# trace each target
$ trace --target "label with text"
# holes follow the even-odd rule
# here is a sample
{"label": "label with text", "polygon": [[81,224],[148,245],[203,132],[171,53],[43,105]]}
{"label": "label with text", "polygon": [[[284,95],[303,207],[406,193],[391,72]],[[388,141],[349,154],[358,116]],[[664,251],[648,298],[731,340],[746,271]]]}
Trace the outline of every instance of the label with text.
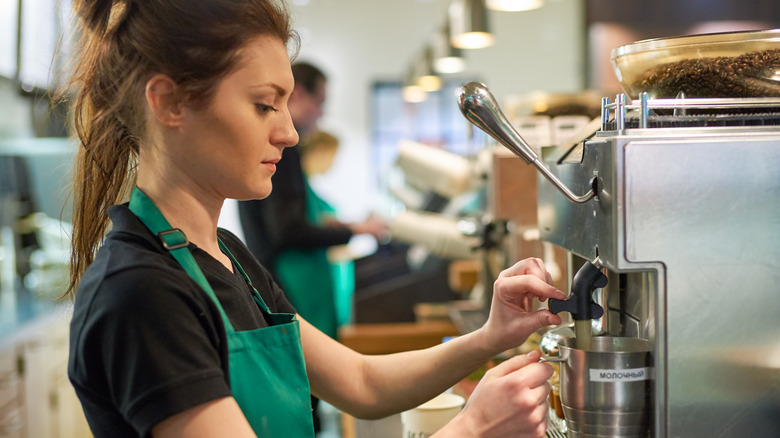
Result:
{"label": "label with text", "polygon": [[652,368],[648,367],[643,368],[623,369],[590,369],[589,372],[590,381],[597,382],[613,382],[617,383],[624,382],[632,382],[652,379],[651,378],[652,372]]}

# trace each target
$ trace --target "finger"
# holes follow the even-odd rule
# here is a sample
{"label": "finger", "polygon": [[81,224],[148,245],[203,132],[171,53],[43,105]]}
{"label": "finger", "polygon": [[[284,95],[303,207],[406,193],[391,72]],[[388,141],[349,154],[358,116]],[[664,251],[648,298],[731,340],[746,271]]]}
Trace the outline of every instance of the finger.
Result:
{"label": "finger", "polygon": [[539,362],[542,353],[538,350],[534,350],[524,355],[517,355],[501,363],[487,372],[496,378],[507,376],[518,372],[517,376],[523,383],[524,387],[533,389],[540,388],[540,396],[546,397],[548,394],[548,380],[553,376],[553,370],[550,364]]}
{"label": "finger", "polygon": [[499,275],[499,277],[505,276],[504,277],[520,275],[534,275],[544,280],[546,276],[546,270],[543,261],[538,258],[528,258],[517,262],[515,264],[504,270]]}
{"label": "finger", "polygon": [[547,309],[542,309],[523,315],[522,318],[517,318],[517,321],[513,322],[513,328],[515,332],[530,334],[545,327],[561,325],[562,321],[561,316],[553,314]]}
{"label": "finger", "polygon": [[495,292],[512,299],[514,298],[520,300],[528,294],[537,297],[541,302],[548,298],[561,299],[565,299],[566,294],[547,282],[535,276],[527,275],[519,275],[517,276],[499,277],[494,286]]}
{"label": "finger", "polygon": [[536,315],[537,330],[551,325],[556,326],[562,324],[562,319],[560,315],[551,313],[548,309],[542,309],[535,311]]}
{"label": "finger", "polygon": [[537,396],[536,400],[538,405],[543,405],[547,406],[549,401],[549,395],[551,391],[551,388],[548,380],[545,383],[536,388],[534,388],[535,394]]}
{"label": "finger", "polygon": [[534,350],[526,354],[514,356],[502,362],[489,370],[488,373],[493,376],[498,377],[507,375],[531,364],[538,363],[542,353],[538,350]]}
{"label": "finger", "polygon": [[540,437],[544,437],[546,436],[547,428],[547,421],[541,421],[537,427],[536,432],[536,436]]}
{"label": "finger", "polygon": [[554,283],[551,275],[549,271],[545,268],[546,276],[546,280],[548,284],[553,285]]}
{"label": "finger", "polygon": [[530,364],[517,372],[522,372],[522,377],[523,381],[528,388],[537,388],[544,393],[543,395],[547,395],[548,387],[549,385],[548,380],[552,377],[553,373],[552,367],[549,364],[536,362],[538,363]]}
{"label": "finger", "polygon": [[548,406],[548,400],[549,394],[548,390],[549,384],[546,382],[540,386],[527,388],[524,384],[522,390],[516,392],[517,396],[521,398],[529,409],[534,409],[540,406]]}
{"label": "finger", "polygon": [[549,405],[549,398],[551,391],[551,386],[548,379],[545,385],[543,385],[544,389],[545,389],[543,398],[538,402],[542,405],[547,406]]}
{"label": "finger", "polygon": [[[524,419],[527,423],[527,427],[531,430],[539,430],[539,425],[546,425],[547,421],[546,422],[548,409],[547,405],[537,405],[532,408],[524,415]],[[545,436],[543,434],[539,436]]]}
{"label": "finger", "polygon": [[544,279],[548,284],[553,285],[552,277],[550,273],[547,269],[543,259],[539,258],[535,258],[536,263],[537,262],[543,273]]}

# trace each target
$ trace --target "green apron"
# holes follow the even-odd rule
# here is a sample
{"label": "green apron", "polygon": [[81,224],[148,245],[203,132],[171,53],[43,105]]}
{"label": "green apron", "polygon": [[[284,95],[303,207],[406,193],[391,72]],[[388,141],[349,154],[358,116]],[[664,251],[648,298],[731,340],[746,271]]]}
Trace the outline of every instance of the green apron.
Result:
{"label": "green apron", "polygon": [[220,239],[219,244],[223,253],[229,256],[235,266],[253,290],[253,297],[271,326],[264,328],[245,331],[235,331],[219,301],[188,248],[187,238],[181,230],[173,229],[151,200],[135,186],[130,201],[130,210],[157,236],[190,276],[201,286],[219,309],[227,334],[230,386],[234,397],[255,433],[260,437],[315,437],[311,411],[310,391],[301,344],[299,324],[294,314],[272,313],[256,290],[245,272]]}

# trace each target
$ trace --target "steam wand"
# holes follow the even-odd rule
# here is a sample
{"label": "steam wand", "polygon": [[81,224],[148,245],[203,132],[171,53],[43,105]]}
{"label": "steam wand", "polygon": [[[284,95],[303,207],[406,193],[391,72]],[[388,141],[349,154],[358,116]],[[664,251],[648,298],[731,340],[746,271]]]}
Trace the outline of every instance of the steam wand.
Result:
{"label": "steam wand", "polygon": [[601,317],[604,312],[602,307],[593,301],[592,294],[595,289],[606,286],[608,279],[593,263],[587,261],[577,272],[574,276],[572,283],[570,296],[565,300],[550,299],[549,309],[554,315],[562,311],[570,312],[575,323],[576,348],[586,351],[590,349],[592,334],[592,320]]}
{"label": "steam wand", "polygon": [[458,92],[458,104],[464,117],[496,140],[520,158],[527,164],[531,164],[570,201],[577,204],[585,203],[596,196],[597,182],[595,178],[590,181],[590,190],[582,196],[574,193],[547,168],[543,165],[535,151],[520,135],[513,127],[504,114],[492,94],[485,85],[477,82],[469,82],[461,87]]}

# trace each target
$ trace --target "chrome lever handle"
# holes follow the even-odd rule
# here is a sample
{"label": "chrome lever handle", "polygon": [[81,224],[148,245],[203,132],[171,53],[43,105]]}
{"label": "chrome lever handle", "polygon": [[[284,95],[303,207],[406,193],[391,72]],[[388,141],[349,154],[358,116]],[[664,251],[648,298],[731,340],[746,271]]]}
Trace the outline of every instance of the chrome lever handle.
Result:
{"label": "chrome lever handle", "polygon": [[595,182],[591,182],[591,189],[584,195],[580,196],[575,194],[558,179],[539,159],[537,154],[511,125],[492,94],[484,84],[476,82],[470,82],[458,89],[458,104],[465,118],[492,137],[520,158],[527,164],[533,164],[566,198],[575,203],[583,203],[597,196],[594,188]]}

